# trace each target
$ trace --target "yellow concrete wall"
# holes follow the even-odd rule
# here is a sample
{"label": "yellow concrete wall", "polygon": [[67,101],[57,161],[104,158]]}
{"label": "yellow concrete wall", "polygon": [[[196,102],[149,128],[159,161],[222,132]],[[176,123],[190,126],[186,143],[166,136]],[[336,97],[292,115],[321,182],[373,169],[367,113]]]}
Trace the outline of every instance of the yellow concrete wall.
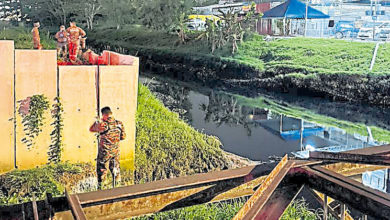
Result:
{"label": "yellow concrete wall", "polygon": [[[15,50],[15,73],[16,77],[15,92],[16,101],[23,100],[34,95],[44,94],[50,100],[50,108],[57,93],[57,67],[56,50]],[[16,162],[18,167],[22,169],[30,168],[47,163],[47,153],[48,147],[51,143],[50,134],[52,130],[52,126],[49,126],[52,122],[50,111],[47,111],[45,115],[44,125],[40,134],[35,140],[35,144],[29,150],[26,145],[22,143],[21,139],[25,136],[25,132],[23,131],[22,118],[18,112],[16,116],[17,127],[16,131],[16,144],[17,148],[16,153]],[[19,108],[19,104],[17,104],[17,111]]]}
{"label": "yellow concrete wall", "polygon": [[14,61],[14,41],[0,41],[0,138],[1,142],[0,151],[0,173],[10,170],[14,168],[14,125],[13,120],[9,120],[14,117]]}
{"label": "yellow concrete wall", "polygon": [[[16,164],[19,169],[28,169],[47,163],[47,154],[51,141],[50,134],[54,127],[50,125],[53,121],[49,109],[45,114],[44,126],[39,136],[34,139],[34,145],[29,147],[21,141],[25,136],[24,126],[22,124],[22,117],[18,112],[20,106],[19,102],[34,95],[44,94],[50,102],[51,109],[54,99],[59,93],[64,110],[64,122],[63,138],[64,150],[62,156],[62,161],[79,162],[94,162],[97,154],[97,141],[95,135],[89,132],[89,126],[93,123],[96,116],[98,106],[96,80],[98,71],[97,66],[63,66],[57,67],[56,50],[14,50],[14,43],[10,41],[0,41],[0,140],[2,141],[0,159],[0,173],[14,169],[14,155],[16,154]],[[107,106],[111,107],[116,118],[124,123],[127,135],[127,139],[121,143],[121,163],[122,169],[134,170],[135,138],[135,120],[137,104],[139,58],[135,58],[135,63],[131,66],[101,66],[99,70],[100,76],[100,107]],[[16,109],[16,131],[14,131],[14,124],[12,120]],[[16,143],[13,142],[16,135]],[[16,145],[16,153],[13,150]],[[13,107],[16,101],[16,108]]]}
{"label": "yellow concrete wall", "polygon": [[135,118],[137,106],[138,84],[138,73],[139,61],[137,57],[133,66],[100,66],[100,107],[109,106],[113,112],[115,118],[123,122],[128,137],[120,143],[121,163],[121,169],[127,169],[134,170],[135,144]]}
{"label": "yellow concrete wall", "polygon": [[64,125],[63,136],[63,148],[62,161],[81,162],[94,162],[97,154],[97,139],[95,135],[89,131],[89,127],[94,121],[97,114],[97,95],[96,88],[97,66],[59,66],[59,91],[64,110],[63,121]]}

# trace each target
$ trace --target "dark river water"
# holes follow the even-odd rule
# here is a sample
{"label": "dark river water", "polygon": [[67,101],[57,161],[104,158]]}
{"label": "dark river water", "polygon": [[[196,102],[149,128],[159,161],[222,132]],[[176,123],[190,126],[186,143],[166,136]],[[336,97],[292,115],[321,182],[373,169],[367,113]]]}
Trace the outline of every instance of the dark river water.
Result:
{"label": "dark river water", "polygon": [[[309,150],[319,149],[325,151],[335,152],[386,144],[383,137],[389,134],[390,126],[390,110],[386,108],[363,106],[355,104],[341,103],[329,101],[323,99],[274,94],[261,105],[258,105],[258,98],[248,102],[244,102],[232,94],[208,88],[204,88],[191,84],[176,81],[151,75],[140,77],[141,82],[146,85],[169,109],[179,114],[181,118],[198,130],[207,134],[216,136],[221,140],[224,150],[256,161],[268,161],[288,154],[303,157],[307,156]],[[390,194],[390,169],[383,169],[351,177],[369,187]],[[316,113],[309,115],[310,120],[279,113],[282,111],[298,115],[306,115],[307,111]],[[316,201],[310,193],[304,191],[299,195],[310,201]],[[352,215],[357,218],[363,216],[358,210],[350,209]],[[381,140],[377,140],[373,137],[378,136],[376,128],[381,128]],[[296,106],[295,112],[291,110],[291,106]],[[356,132],[356,127],[360,128],[360,132]],[[368,126],[375,129],[367,129]],[[313,209],[321,208],[313,206]],[[337,202],[333,205],[337,206]]]}
{"label": "dark river water", "polygon": [[[243,105],[232,95],[215,90],[195,86],[187,83],[183,83],[164,78],[160,78],[149,75],[140,78],[141,82],[147,85],[156,96],[170,109],[178,113],[185,120],[195,128],[204,133],[216,136],[221,140],[224,150],[256,161],[267,161],[275,157],[279,157],[296,152],[300,155],[304,155],[304,150],[318,148],[337,149],[353,149],[377,145],[385,143],[375,140],[369,135],[370,131],[366,130],[361,134],[346,131],[341,127],[325,125],[311,121],[306,121],[299,118],[282,115],[276,111],[262,107],[254,107],[248,104]],[[376,122],[375,117],[390,118],[390,113],[388,109],[382,109],[363,107],[358,108],[354,105],[333,103],[311,98],[301,100],[300,103],[309,103],[304,105],[314,109],[318,112],[325,111],[329,115],[338,117],[341,125],[345,120],[352,123],[364,119],[362,122],[375,126],[387,127],[389,123],[383,120]],[[289,99],[298,100],[290,97],[277,97],[285,101]],[[323,117],[320,113],[318,117]]]}

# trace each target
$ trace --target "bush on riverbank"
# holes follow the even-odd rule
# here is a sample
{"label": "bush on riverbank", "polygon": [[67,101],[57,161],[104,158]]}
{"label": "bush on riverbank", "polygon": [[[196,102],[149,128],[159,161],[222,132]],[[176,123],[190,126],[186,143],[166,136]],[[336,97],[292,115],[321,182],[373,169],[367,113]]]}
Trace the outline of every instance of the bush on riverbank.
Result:
{"label": "bush on riverbank", "polygon": [[159,101],[154,96],[146,87],[141,85],[139,88],[137,118],[136,159],[136,181],[142,182],[193,174],[228,168],[229,164],[228,160],[224,155],[220,147],[221,143],[216,137],[208,136],[195,130],[179,118],[178,114],[171,112]]}
{"label": "bush on riverbank", "polygon": [[90,164],[78,164],[60,163],[55,165],[45,165],[41,167],[27,170],[15,170],[0,176],[0,184],[1,188],[0,193],[0,205],[8,205],[31,201],[31,200],[34,195],[37,200],[41,200],[46,197],[46,193],[50,193],[54,196],[62,196],[66,187],[77,187],[79,182],[90,177],[94,178],[95,172],[94,166]]}

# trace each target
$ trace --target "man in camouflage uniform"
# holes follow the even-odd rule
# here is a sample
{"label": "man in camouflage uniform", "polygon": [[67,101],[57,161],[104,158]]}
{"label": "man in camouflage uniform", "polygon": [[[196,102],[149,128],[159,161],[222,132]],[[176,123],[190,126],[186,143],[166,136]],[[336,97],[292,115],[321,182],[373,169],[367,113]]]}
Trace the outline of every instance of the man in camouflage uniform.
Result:
{"label": "man in camouflage uniform", "polygon": [[93,132],[99,133],[99,143],[97,161],[97,166],[98,188],[100,189],[106,185],[106,181],[108,171],[109,169],[113,177],[113,182],[115,179],[115,185],[119,184],[121,179],[120,174],[120,168],[119,157],[120,153],[119,144],[120,140],[124,140],[126,135],[122,122],[116,120],[112,117],[112,113],[109,107],[105,107],[101,110],[102,114],[102,118],[100,121],[96,121],[90,128],[90,131]]}

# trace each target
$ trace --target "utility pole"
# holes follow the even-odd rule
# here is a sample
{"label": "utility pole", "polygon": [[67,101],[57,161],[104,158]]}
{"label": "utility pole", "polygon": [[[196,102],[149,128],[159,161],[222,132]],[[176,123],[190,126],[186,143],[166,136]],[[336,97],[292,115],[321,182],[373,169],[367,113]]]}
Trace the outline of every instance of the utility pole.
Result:
{"label": "utility pole", "polygon": [[307,35],[307,27],[308,13],[308,1],[310,0],[306,0],[306,4],[305,17],[305,24],[304,37],[308,36]]}
{"label": "utility pole", "polygon": [[375,33],[376,35],[375,31],[376,27],[377,11],[377,0],[375,0],[374,5],[373,6],[373,2],[374,0],[371,0],[371,12],[373,23],[374,23],[373,27],[373,31],[372,31],[373,33],[372,40],[375,40]]}

